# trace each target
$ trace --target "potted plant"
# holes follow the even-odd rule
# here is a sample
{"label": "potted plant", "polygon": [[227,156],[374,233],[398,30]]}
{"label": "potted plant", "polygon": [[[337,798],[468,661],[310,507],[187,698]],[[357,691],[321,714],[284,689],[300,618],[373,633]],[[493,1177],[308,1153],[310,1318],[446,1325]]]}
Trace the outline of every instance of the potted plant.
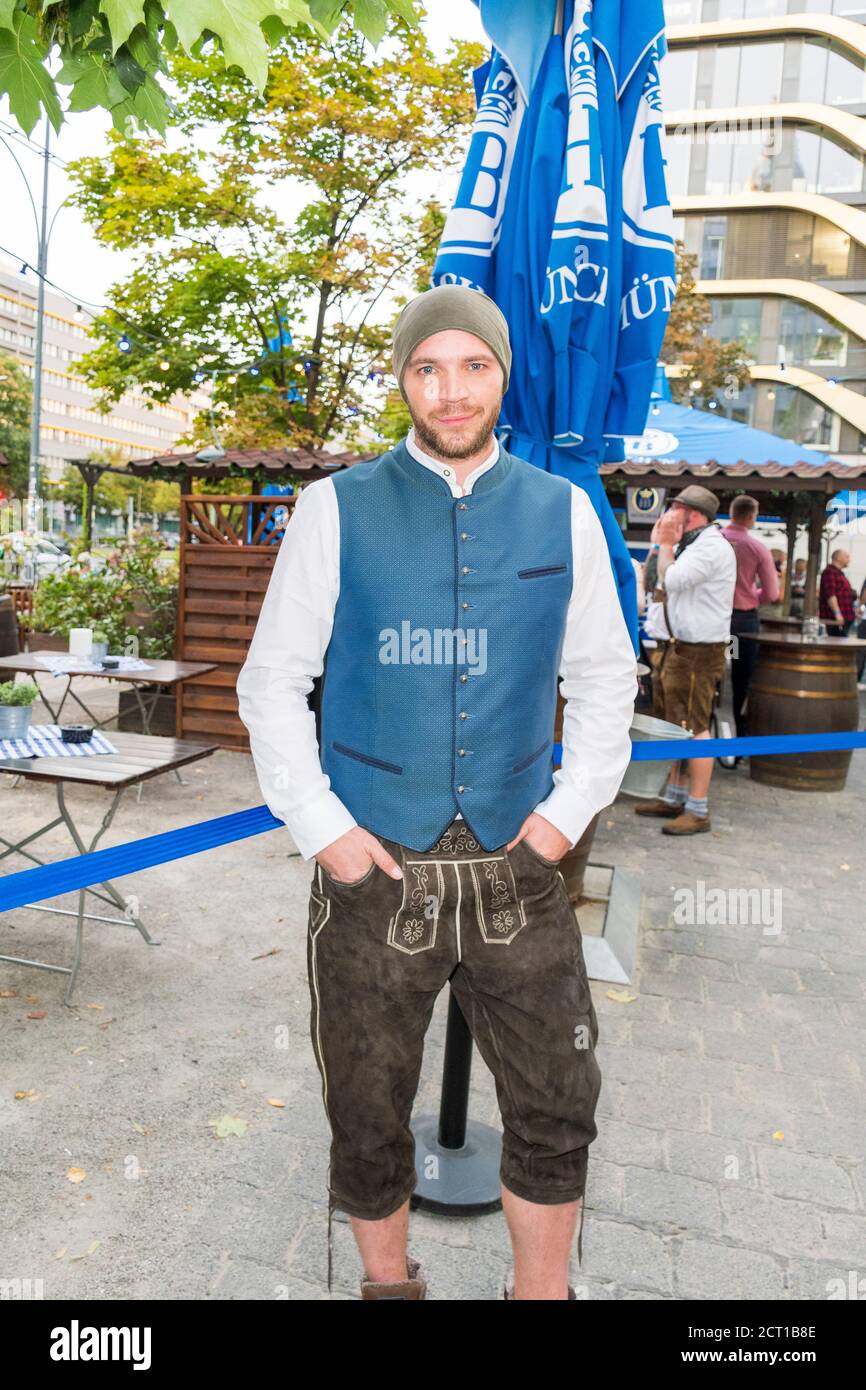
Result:
{"label": "potted plant", "polygon": [[109,647],[109,641],[107,633],[102,628],[96,628],[92,633],[91,659],[95,663],[101,662],[108,655]]}
{"label": "potted plant", "polygon": [[0,738],[19,738],[26,737],[32,719],[32,707],[39,695],[38,687],[31,681],[10,681],[0,683]]}

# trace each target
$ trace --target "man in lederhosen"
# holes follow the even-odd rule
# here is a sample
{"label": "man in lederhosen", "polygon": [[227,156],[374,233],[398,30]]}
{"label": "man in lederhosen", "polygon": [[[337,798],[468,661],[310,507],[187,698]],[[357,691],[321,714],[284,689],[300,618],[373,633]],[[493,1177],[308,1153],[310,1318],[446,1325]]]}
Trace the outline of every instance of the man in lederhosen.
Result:
{"label": "man in lederhosen", "polygon": [[[407,1254],[409,1199],[416,1185],[416,1154],[410,1123],[426,1032],[437,995],[449,981],[495,1083],[503,1122],[502,1197],[513,1245],[514,1275],[505,1296],[534,1300],[571,1298],[569,1259],[584,1194],[601,1077],[595,1054],[598,1029],[577,927],[558,865],[598,811],[613,800],[629,759],[636,665],[600,524],[584,491],[504,451],[493,436],[512,361],[506,322],[495,304],[477,291],[446,285],[407,304],[395,327],[392,365],[414,425],[397,448],[303,488],[285,532],[237,691],[265,801],[287,825],[304,860],[315,859],[307,921],[311,1032],[331,1134],[328,1206],[348,1213],[363,1263],[362,1298],[422,1299],[427,1286],[419,1262]],[[565,700],[562,767],[552,772],[553,731],[559,675]],[[320,739],[306,698],[323,669]]]}

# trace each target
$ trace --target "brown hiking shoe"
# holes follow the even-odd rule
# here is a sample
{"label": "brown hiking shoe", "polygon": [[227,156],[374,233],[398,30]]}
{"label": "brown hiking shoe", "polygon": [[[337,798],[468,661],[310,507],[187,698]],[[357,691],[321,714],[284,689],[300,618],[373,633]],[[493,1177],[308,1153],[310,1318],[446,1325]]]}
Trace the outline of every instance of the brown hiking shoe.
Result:
{"label": "brown hiking shoe", "polygon": [[408,1277],[405,1281],[385,1282],[370,1281],[365,1274],[361,1281],[361,1300],[375,1299],[398,1300],[418,1300],[426,1298],[426,1281],[420,1262],[408,1255],[406,1260]]}
{"label": "brown hiking shoe", "polygon": [[711,827],[709,815],[700,817],[691,812],[683,811],[677,818],[669,824],[662,826],[662,833],[673,835],[689,835],[709,831]]}
{"label": "brown hiking shoe", "polygon": [[671,819],[679,816],[682,808],[677,805],[673,805],[660,798],[658,798],[634,806],[635,814],[645,816],[667,818]]}

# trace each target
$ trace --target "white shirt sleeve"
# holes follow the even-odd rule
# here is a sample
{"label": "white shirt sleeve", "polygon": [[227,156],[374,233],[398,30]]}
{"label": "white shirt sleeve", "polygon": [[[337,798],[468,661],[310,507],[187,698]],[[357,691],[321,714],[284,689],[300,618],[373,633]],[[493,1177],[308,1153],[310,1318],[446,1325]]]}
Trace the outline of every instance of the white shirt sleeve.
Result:
{"label": "white shirt sleeve", "polygon": [[567,616],[559,674],[564,701],[561,767],[553,772],[554,790],[534,810],[558,828],[574,847],[595,814],[613,802],[631,756],[630,730],[637,691],[636,658],[620,604],[603,529],[587,494],[572,483],[573,588]]}
{"label": "white shirt sleeve", "polygon": [[[707,543],[707,537],[700,537],[686,548],[679,557],[670,564],[662,577],[663,588],[670,594],[675,594],[715,577],[720,567],[721,561],[716,547]],[[733,546],[728,543],[730,549],[733,553]],[[737,564],[734,557],[734,571]]]}
{"label": "white shirt sleeve", "polygon": [[333,626],[333,616],[339,592],[339,511],[332,479],[323,479],[301,489],[279,548],[248,654],[237,680],[239,714],[249,733],[251,750],[262,794],[271,813],[285,822],[303,858],[307,861],[357,824],[345,805],[330,788],[330,780],[321,767],[314,713],[306,701],[315,677],[320,677]]}

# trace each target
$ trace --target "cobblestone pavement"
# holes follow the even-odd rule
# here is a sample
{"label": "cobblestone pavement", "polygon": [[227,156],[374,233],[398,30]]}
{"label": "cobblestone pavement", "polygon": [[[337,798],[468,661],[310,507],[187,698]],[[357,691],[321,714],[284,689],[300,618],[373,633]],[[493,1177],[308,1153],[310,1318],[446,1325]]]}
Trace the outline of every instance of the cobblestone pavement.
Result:
{"label": "cobblestone pavement", "polygon": [[[839,794],[780,793],[750,781],[747,771],[716,772],[711,794],[712,833],[677,842],[637,816],[624,797],[602,818],[593,858],[637,871],[643,889],[634,1002],[616,1002],[594,981],[603,1085],[589,1167],[583,1265],[573,1275],[585,1299],[822,1299],[866,1276],[866,944],[862,860],[866,755],[855,753],[847,789]],[[149,947],[125,928],[90,923],[74,1008],[63,1007],[64,977],[0,964],[3,1042],[0,1054],[0,1196],[5,1211],[0,1278],[41,1279],[44,1298],[323,1299],[326,1293],[327,1130],[310,1039],[305,944],[310,866],[299,859],[287,831],[275,831],[124,879],[161,946]],[[104,843],[113,844],[261,803],[250,758],[221,752],[185,772],[186,786],[167,776],[126,798]],[[503,1215],[452,1219],[412,1213],[409,1249],[424,1262],[432,1299],[499,1299],[511,1252]],[[69,920],[23,909],[0,917],[4,953],[67,962],[72,948]],[[49,790],[0,778],[0,824],[26,830],[48,818]],[[435,1109],[441,1075],[446,999],[442,993],[428,1035],[417,1110]],[[357,1298],[360,1266],[348,1223],[334,1222],[334,1298]],[[499,1121],[492,1079],[476,1052],[470,1114],[483,1122]],[[106,802],[99,790],[77,789],[70,796],[86,826],[96,826]],[[52,859],[69,853],[63,834],[54,831],[39,851]],[[240,1120],[243,1133],[219,1138],[216,1125],[224,1116]],[[730,920],[753,888],[747,920]]]}

